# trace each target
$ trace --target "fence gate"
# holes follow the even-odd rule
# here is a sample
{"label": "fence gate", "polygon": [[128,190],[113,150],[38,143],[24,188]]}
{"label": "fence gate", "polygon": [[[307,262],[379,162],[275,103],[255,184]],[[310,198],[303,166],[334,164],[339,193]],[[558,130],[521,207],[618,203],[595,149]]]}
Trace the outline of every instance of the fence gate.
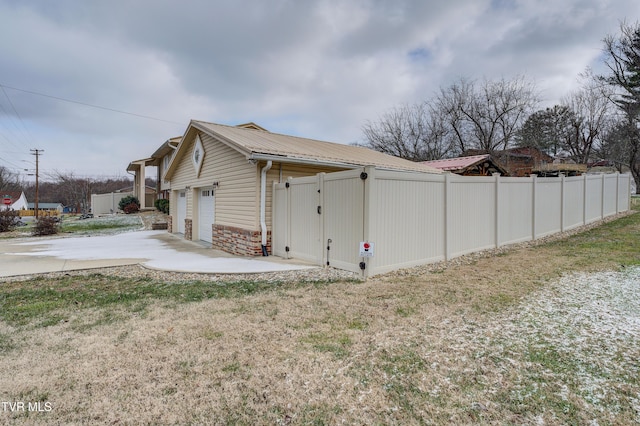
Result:
{"label": "fence gate", "polygon": [[274,184],[273,199],[272,245],[274,254],[286,258],[296,258],[310,261],[318,265],[330,265],[355,272],[360,272],[358,254],[359,242],[363,240],[364,232],[364,187],[366,176],[361,169],[327,174],[321,173],[315,176],[299,178],[290,178],[286,183]]}
{"label": "fence gate", "polygon": [[[470,177],[389,171],[368,167],[347,171],[290,179],[284,184],[274,184],[272,207],[272,248],[275,255],[307,260],[319,265],[328,265],[359,273],[361,261],[366,263],[363,277],[440,260],[447,260],[463,254],[516,242],[533,240],[599,220],[630,208],[630,175],[609,175],[549,178]],[[366,241],[377,244],[374,258],[360,257],[359,242]],[[470,214],[482,203],[490,205],[481,212]]]}

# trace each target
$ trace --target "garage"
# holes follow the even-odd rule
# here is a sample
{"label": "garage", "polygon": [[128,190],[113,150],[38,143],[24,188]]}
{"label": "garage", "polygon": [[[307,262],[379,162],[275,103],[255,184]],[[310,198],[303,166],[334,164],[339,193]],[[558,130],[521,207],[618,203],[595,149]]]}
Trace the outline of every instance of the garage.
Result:
{"label": "garage", "polygon": [[212,243],[212,227],[214,222],[215,208],[215,202],[214,191],[212,187],[200,188],[199,193],[198,207],[199,233],[199,239],[208,242]]}
{"label": "garage", "polygon": [[[341,171],[372,165],[392,170],[417,171],[440,174],[439,170],[420,164],[364,148],[272,133],[252,123],[232,126],[192,120],[175,151],[164,176],[172,187],[170,207],[172,229],[183,234],[185,239],[210,242],[212,248],[243,256],[262,256],[271,252],[272,197],[273,183],[284,183],[289,177],[294,178]],[[186,189],[186,217],[178,208],[182,208],[179,191]],[[310,207],[316,213],[317,203]]]}
{"label": "garage", "polygon": [[185,222],[187,210],[186,193],[185,191],[180,191],[178,195],[177,201],[177,224],[178,232],[184,234],[185,232]]}

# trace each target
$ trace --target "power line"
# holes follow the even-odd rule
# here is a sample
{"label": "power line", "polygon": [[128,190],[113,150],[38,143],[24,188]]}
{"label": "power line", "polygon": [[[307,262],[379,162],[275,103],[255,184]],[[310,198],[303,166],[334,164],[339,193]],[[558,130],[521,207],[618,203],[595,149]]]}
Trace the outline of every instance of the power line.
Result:
{"label": "power line", "polygon": [[72,176],[73,178],[86,179],[117,178],[125,177],[126,178],[130,178],[130,174],[121,172],[122,171],[116,171],[112,173],[107,172],[94,174],[79,173],[75,170],[61,169],[44,169],[40,166],[40,173],[41,177],[44,176],[51,178],[56,178],[62,175]]}
{"label": "power line", "polygon": [[5,159],[7,158],[0,157],[0,161],[1,160],[10,165],[11,165],[17,169],[22,169],[24,168],[20,166],[17,164],[12,162],[12,161]]}
{"label": "power line", "polygon": [[[21,123],[24,130],[24,134],[29,138],[33,139],[28,130],[21,116],[18,112],[10,98],[4,87],[0,85],[0,87],[15,114],[19,119]],[[14,142],[8,138],[6,136],[2,135],[8,142],[19,149],[21,148]],[[1,103],[0,106],[7,116],[7,117],[12,116],[7,112]],[[17,130],[20,131],[19,127],[15,123],[12,119],[12,121]],[[8,131],[10,129],[5,125]]]}
{"label": "power line", "polygon": [[34,95],[54,99],[60,101],[71,103],[104,110],[151,120],[184,126],[184,123],[181,123],[140,114],[97,105],[55,96],[33,91],[18,88],[5,85],[0,82],[0,87],[5,88],[6,88]]}

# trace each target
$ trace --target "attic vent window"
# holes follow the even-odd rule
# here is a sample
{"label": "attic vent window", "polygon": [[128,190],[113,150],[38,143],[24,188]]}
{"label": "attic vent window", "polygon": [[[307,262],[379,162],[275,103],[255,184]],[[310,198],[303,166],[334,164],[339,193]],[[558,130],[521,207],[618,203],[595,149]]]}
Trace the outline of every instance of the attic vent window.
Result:
{"label": "attic vent window", "polygon": [[204,157],[205,154],[204,147],[200,138],[197,134],[192,154],[192,160],[195,172],[198,178],[201,170]]}

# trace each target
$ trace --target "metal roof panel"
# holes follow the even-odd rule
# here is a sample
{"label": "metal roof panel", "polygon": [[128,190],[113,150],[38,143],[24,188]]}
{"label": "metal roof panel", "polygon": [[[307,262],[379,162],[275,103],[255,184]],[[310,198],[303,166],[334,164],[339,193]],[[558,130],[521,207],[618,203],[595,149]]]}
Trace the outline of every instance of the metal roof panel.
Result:
{"label": "metal roof panel", "polygon": [[223,125],[199,121],[192,121],[202,130],[221,136],[236,145],[243,150],[255,154],[264,154],[281,156],[290,159],[311,160],[348,164],[356,166],[364,166],[368,165],[395,170],[415,171],[438,174],[442,171],[427,165],[399,158],[363,147],[354,146],[274,133],[262,130]]}
{"label": "metal roof panel", "polygon": [[484,155],[479,155],[438,160],[426,161],[421,163],[429,166],[434,167],[438,169],[447,171],[464,169],[471,166],[481,162],[489,158],[491,156],[488,154],[482,154]]}

